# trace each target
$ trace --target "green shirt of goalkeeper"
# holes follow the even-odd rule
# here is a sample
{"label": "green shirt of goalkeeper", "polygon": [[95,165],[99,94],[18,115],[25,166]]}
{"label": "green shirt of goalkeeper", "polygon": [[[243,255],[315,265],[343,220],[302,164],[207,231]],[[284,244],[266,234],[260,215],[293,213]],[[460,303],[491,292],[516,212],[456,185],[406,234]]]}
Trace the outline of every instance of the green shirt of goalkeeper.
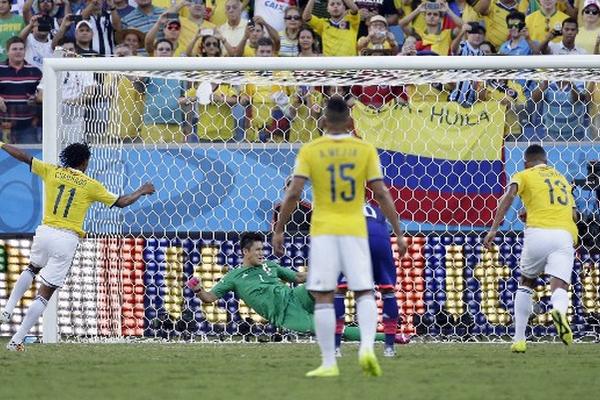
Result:
{"label": "green shirt of goalkeeper", "polygon": [[314,299],[303,285],[292,288],[285,283],[303,284],[306,280],[306,273],[298,272],[279,266],[277,263],[265,260],[263,245],[264,237],[259,233],[248,232],[241,235],[240,240],[240,245],[243,255],[243,262],[241,266],[229,272],[209,291],[204,290],[199,280],[195,277],[189,281],[188,285],[203,303],[211,303],[226,295],[229,291],[233,292],[257,313],[274,325],[298,332],[312,332],[313,328]]}

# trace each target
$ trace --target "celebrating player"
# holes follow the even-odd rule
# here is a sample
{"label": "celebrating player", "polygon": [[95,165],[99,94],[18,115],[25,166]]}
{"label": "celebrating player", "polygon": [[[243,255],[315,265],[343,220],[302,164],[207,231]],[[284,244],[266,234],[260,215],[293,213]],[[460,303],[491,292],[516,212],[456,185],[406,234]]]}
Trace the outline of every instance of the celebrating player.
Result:
{"label": "celebrating player", "polygon": [[327,102],[325,109],[325,125],[327,134],[303,146],[299,152],[292,182],[287,191],[281,206],[280,216],[273,233],[273,247],[276,254],[282,255],[284,251],[283,229],[299,200],[306,180],[312,180],[314,204],[310,230],[311,240],[307,286],[316,301],[314,316],[316,336],[321,350],[322,362],[320,367],[306,374],[312,377],[330,377],[339,375],[335,354],[335,327],[334,294],[339,274],[343,272],[347,279],[349,289],[355,292],[357,313],[361,339],[359,354],[359,363],[366,375],[381,376],[381,370],[373,349],[377,323],[377,308],[373,292],[373,281],[365,217],[362,210],[365,200],[365,185],[369,186],[399,240],[399,249],[402,256],[406,249],[395,208],[390,195],[383,182],[378,154],[374,146],[353,136],[349,131],[350,119],[349,109],[344,99],[334,95]]}
{"label": "celebrating player", "polygon": [[[399,316],[398,306],[395,294],[396,278],[396,267],[394,262],[389,231],[385,217],[378,206],[367,204],[363,208],[367,223],[368,238],[374,281],[383,298],[383,322],[385,337],[384,357],[395,357],[394,345],[400,338],[396,335]],[[341,276],[335,296],[336,330],[335,342],[336,348],[335,353],[337,357],[341,357],[341,340],[345,325],[344,319],[345,313],[345,296],[347,288],[347,283],[345,277]]]}
{"label": "celebrating player", "polygon": [[4,309],[0,314],[0,322],[7,322],[16,304],[30,287],[35,276],[40,271],[41,284],[35,299],[31,304],[18,330],[7,345],[7,349],[13,351],[24,351],[23,338],[45,310],[48,301],[56,289],[63,285],[73,260],[80,237],[84,237],[83,222],[88,209],[95,202],[101,202],[109,206],[125,207],[134,203],[142,196],[154,193],[154,186],[150,183],[143,184],[138,190],[126,195],[118,196],[110,192],[99,182],[85,175],[91,155],[89,145],[82,143],[73,143],[66,147],[60,154],[61,167],[40,161],[16,147],[0,142],[0,147],[16,159],[29,165],[33,173],[39,176],[45,183],[44,201],[45,205],[43,222],[36,230],[31,250],[30,265],[19,277]]}
{"label": "celebrating player", "polygon": [[507,191],[500,202],[490,231],[484,239],[484,245],[491,249],[498,229],[515,197],[520,195],[526,210],[526,226],[520,265],[521,279],[514,301],[515,317],[515,332],[511,348],[513,352],[522,353],[526,351],[525,333],[527,322],[532,311],[532,297],[537,278],[543,273],[550,275],[552,316],[558,335],[565,345],[572,344],[573,336],[566,315],[568,304],[568,287],[570,283],[574,260],[574,245],[577,241],[576,215],[574,199],[571,192],[570,184],[564,176],[548,165],[545,151],[540,145],[530,145],[525,152],[525,170],[514,174]]}
{"label": "celebrating player", "polygon": [[[187,282],[187,286],[194,291],[199,299],[204,303],[212,303],[231,291],[259,314],[275,326],[303,333],[314,332],[314,299],[302,283],[306,281],[306,273],[298,272],[282,267],[272,261],[265,261],[263,246],[264,238],[260,233],[248,232],[240,235],[240,245],[243,257],[242,265],[226,274],[210,291],[206,291],[198,278],[194,277]],[[355,328],[347,327],[345,334],[347,340],[359,340],[359,334]],[[293,289],[282,281],[299,284]],[[377,340],[384,340],[383,335],[378,335]]]}

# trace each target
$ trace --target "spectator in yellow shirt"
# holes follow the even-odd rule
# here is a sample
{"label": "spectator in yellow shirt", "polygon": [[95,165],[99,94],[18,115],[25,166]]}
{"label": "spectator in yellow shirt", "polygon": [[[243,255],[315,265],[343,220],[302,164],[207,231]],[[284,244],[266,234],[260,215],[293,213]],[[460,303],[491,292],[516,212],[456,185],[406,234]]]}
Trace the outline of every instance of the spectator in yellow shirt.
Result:
{"label": "spectator in yellow shirt", "polygon": [[258,45],[258,40],[265,36],[265,30],[273,42],[273,45],[276,53],[279,51],[280,43],[279,33],[260,16],[256,16],[248,24],[244,36],[237,46],[231,46],[226,39],[223,40],[223,44],[229,56],[240,57],[252,57],[256,56],[256,52]]}
{"label": "spectator in yellow shirt", "polygon": [[327,8],[331,18],[329,19],[318,17],[311,14],[316,0],[309,0],[303,13],[302,17],[315,32],[321,36],[323,48],[323,54],[326,56],[353,56],[357,55],[356,48],[358,31],[360,22],[360,16],[358,13],[358,8],[353,0],[329,0]]}
{"label": "spectator in yellow shirt", "polygon": [[145,47],[149,55],[151,55],[154,48],[154,44],[159,30],[162,30],[164,38],[170,41],[173,45],[174,49],[173,56],[179,56],[185,53],[185,51],[189,43],[183,42],[180,38],[182,24],[179,18],[175,19],[168,19],[169,12],[164,12],[146,35],[145,40]]}
{"label": "spectator in yellow shirt", "polygon": [[399,52],[399,47],[393,34],[388,31],[388,23],[385,17],[378,15],[369,18],[368,31],[368,36],[364,36],[359,39],[357,45],[357,52],[362,55],[362,50],[384,50],[384,53],[390,53],[387,55],[395,55]]}
{"label": "spectator in yellow shirt", "polygon": [[581,47],[591,54],[595,54],[595,46],[600,33],[600,2],[597,0],[585,0],[583,12],[582,24],[581,25],[575,41],[576,46]]}
{"label": "spectator in yellow shirt", "polygon": [[[422,3],[412,12],[400,20],[399,24],[408,36],[416,32],[421,38],[420,44],[417,44],[417,50],[429,50],[439,55],[448,55],[452,40],[456,33],[451,29],[443,29],[442,20],[444,12],[448,15],[457,26],[462,27],[463,23],[462,19],[449,9],[447,3],[443,2],[431,2],[427,1]],[[425,14],[425,29],[420,29],[417,27],[411,28],[409,24],[421,14]]]}
{"label": "spectator in yellow shirt", "polygon": [[[570,16],[562,12],[557,9],[557,0],[540,0],[540,9],[527,16],[525,22],[530,34],[531,40],[535,41],[542,42],[549,32],[553,30],[560,31],[562,26],[562,22]],[[553,42],[558,42],[561,40],[559,35],[553,39]]]}

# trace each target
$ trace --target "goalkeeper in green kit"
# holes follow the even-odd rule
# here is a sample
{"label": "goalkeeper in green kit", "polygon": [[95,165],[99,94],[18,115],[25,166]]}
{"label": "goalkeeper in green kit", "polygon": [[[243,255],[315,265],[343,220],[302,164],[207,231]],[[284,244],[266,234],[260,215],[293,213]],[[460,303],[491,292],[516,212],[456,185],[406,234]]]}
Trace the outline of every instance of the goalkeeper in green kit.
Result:
{"label": "goalkeeper in green kit", "polygon": [[[249,232],[240,235],[240,245],[243,255],[243,265],[228,272],[210,291],[206,291],[202,286],[199,279],[194,277],[187,282],[187,286],[195,292],[197,297],[204,303],[212,303],[232,291],[256,312],[275,326],[302,333],[309,333],[314,332],[314,300],[303,284],[292,288],[284,282],[300,284],[304,283],[306,279],[306,273],[298,272],[282,267],[274,262],[265,260],[263,248],[264,238],[262,234]],[[347,327],[344,332],[345,339],[355,341],[360,339],[359,329],[355,327]],[[384,341],[384,334],[377,334],[376,340]]]}

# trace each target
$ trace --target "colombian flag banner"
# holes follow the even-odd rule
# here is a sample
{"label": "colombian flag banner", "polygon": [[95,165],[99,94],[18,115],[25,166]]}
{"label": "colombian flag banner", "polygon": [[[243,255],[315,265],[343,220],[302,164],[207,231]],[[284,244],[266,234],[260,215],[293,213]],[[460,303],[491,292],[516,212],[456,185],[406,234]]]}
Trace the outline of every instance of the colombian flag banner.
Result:
{"label": "colombian flag banner", "polygon": [[391,104],[377,110],[357,102],[352,111],[355,129],[358,135],[378,147],[386,183],[395,201],[397,210],[403,219],[434,224],[463,225],[481,227],[491,225],[498,200],[502,196],[506,182],[503,158],[503,139],[505,119],[505,107],[497,102],[480,102],[468,109],[454,102]]}

